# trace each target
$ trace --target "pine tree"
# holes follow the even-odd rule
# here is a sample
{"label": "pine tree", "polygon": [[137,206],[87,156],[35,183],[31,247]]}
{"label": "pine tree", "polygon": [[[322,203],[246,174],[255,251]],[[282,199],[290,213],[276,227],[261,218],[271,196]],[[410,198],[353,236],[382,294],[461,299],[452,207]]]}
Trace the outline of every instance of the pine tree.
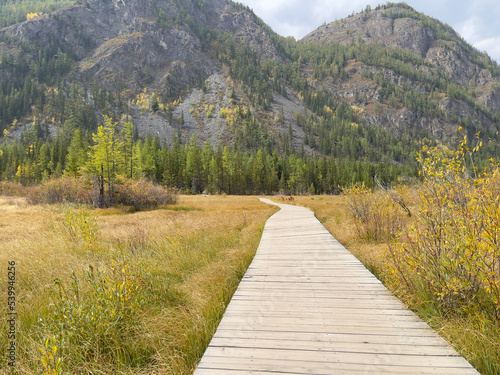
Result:
{"label": "pine tree", "polygon": [[122,144],[123,148],[122,153],[124,162],[123,166],[124,174],[131,178],[133,177],[134,159],[134,125],[130,122],[126,122],[123,129],[120,134],[122,139]]}
{"label": "pine tree", "polygon": [[65,172],[70,175],[76,178],[81,175],[81,171],[83,168],[86,162],[87,151],[84,142],[81,128],[78,128],[74,131],[70,146],[68,148],[66,167]]}
{"label": "pine tree", "polygon": [[193,133],[188,148],[186,159],[186,187],[190,189],[194,193],[200,193],[203,191],[202,170],[202,166],[201,151],[196,141],[196,137]]}

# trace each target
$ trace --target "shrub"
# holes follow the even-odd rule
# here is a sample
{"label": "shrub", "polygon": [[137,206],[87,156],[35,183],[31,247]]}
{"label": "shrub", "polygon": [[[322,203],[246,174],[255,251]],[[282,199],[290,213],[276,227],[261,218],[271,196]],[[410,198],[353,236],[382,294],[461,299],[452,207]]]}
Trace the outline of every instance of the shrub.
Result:
{"label": "shrub", "polygon": [[105,360],[112,361],[115,356],[121,353],[116,349],[122,347],[124,338],[130,339],[130,329],[136,324],[134,318],[138,308],[144,299],[144,283],[141,277],[131,269],[127,259],[121,254],[115,253],[109,266],[100,270],[90,265],[84,277],[78,277],[73,271],[69,285],[60,280],[54,281],[57,290],[55,294],[54,307],[46,320],[41,321],[47,332],[58,344],[59,352],[65,359],[73,362],[71,366],[76,366],[79,361]]}
{"label": "shrub", "polygon": [[52,179],[40,185],[28,189],[27,194],[27,200],[29,204],[49,204],[64,203],[87,204],[93,203],[92,194],[92,186],[86,178],[82,177],[77,179],[66,177],[62,178]]}
{"label": "shrub", "polygon": [[[389,241],[392,235],[406,225],[407,219],[407,211],[401,208],[407,204],[400,204],[404,201],[403,196],[394,190],[390,191],[378,190],[374,192],[362,185],[356,185],[344,191],[349,210],[353,216],[357,234],[362,239],[368,241]],[[397,199],[393,198],[397,195]]]}
{"label": "shrub", "polygon": [[93,253],[97,252],[100,248],[98,241],[100,230],[96,217],[89,212],[81,208],[76,210],[68,209],[65,212],[65,217],[62,223],[63,229],[63,233],[67,236],[70,241],[82,246],[84,250]]}
{"label": "shrub", "polygon": [[0,195],[9,196],[22,196],[26,195],[26,188],[20,184],[4,181],[0,181]]}
{"label": "shrub", "polygon": [[390,258],[386,276],[401,296],[414,295],[423,295],[438,304],[443,311],[468,314],[475,310],[481,309],[493,319],[500,322],[500,173],[498,165],[493,162],[480,173],[466,163],[477,149],[470,151],[467,147],[466,136],[458,149],[447,157],[437,149],[425,150],[417,156],[424,179],[419,195],[414,224],[406,230],[402,231],[397,240],[390,247]]}
{"label": "shrub", "polygon": [[[40,185],[28,189],[27,198],[29,204],[50,204],[63,203],[86,204],[91,204],[97,207],[100,201],[99,189],[98,184],[84,177],[78,179],[68,178],[52,179]],[[110,202],[108,193],[104,194],[104,205],[121,204],[128,206],[132,206],[136,209],[146,209],[175,203],[177,199],[175,194],[170,190],[146,180],[125,180],[122,184],[114,186],[114,192]]]}
{"label": "shrub", "polygon": [[140,180],[136,181],[132,180],[127,180],[121,185],[117,185],[114,196],[114,202],[122,205],[132,206],[137,209],[144,209],[157,207],[163,205],[172,204],[177,201],[176,195],[170,190],[146,180]]}

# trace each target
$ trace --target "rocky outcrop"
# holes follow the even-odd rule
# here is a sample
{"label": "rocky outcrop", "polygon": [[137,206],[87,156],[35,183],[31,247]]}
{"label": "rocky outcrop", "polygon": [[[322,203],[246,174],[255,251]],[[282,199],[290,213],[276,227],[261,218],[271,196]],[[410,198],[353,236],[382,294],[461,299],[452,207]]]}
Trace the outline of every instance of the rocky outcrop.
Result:
{"label": "rocky outcrop", "polygon": [[485,86],[497,81],[489,70],[481,67],[473,60],[466,50],[464,41],[454,32],[450,30],[446,30],[450,35],[451,40],[443,40],[435,36],[432,28],[423,26],[421,21],[413,18],[391,18],[389,14],[403,12],[403,8],[394,7],[389,10],[382,9],[365,12],[323,26],[304,37],[302,41],[318,43],[330,42],[349,43],[360,39],[369,43],[376,43],[383,46],[399,47],[410,51],[424,58],[434,66],[433,71],[442,71],[459,85],[474,85]]}
{"label": "rocky outcrop", "polygon": [[424,57],[434,41],[434,36],[432,30],[420,27],[417,20],[409,18],[402,18],[394,19],[384,16],[384,10],[374,10],[367,13],[365,12],[322,26],[302,39],[303,41],[320,43],[336,41],[334,42],[347,43],[360,39],[366,42],[376,42],[383,46],[389,46],[405,48],[423,57]]}
{"label": "rocky outcrop", "polygon": [[[62,9],[49,16],[44,16],[3,29],[1,33],[16,41],[24,41],[37,46],[56,44],[64,51],[76,56],[80,60],[77,78],[87,83],[95,81],[107,87],[114,87],[117,83],[125,84],[133,90],[154,82],[157,88],[170,82],[180,92],[214,73],[214,62],[207,52],[202,50],[202,44],[197,34],[189,25],[215,30],[221,33],[228,32],[234,35],[235,40],[244,41],[253,50],[266,58],[277,58],[279,55],[268,33],[257,24],[255,15],[249,10],[236,7],[230,0],[207,0],[203,2],[183,1],[181,8],[172,2],[156,0],[82,0],[80,4]],[[168,19],[164,22],[159,22],[158,15],[161,11]],[[185,21],[181,23],[172,21],[184,17]],[[176,76],[175,82],[166,78]],[[3,45],[0,49],[4,50],[9,46]]]}
{"label": "rocky outcrop", "polygon": [[[305,37],[303,41],[321,44],[333,42],[344,44],[362,41],[366,43],[375,43],[379,45],[403,48],[425,59],[426,63],[415,68],[438,80],[442,78],[453,81],[457,86],[466,87],[479,106],[487,107],[492,114],[500,110],[500,101],[499,78],[494,76],[491,71],[478,61],[485,57],[479,55],[449,27],[418,13],[404,5],[393,5],[387,9],[383,6],[375,10],[368,9],[358,14],[322,26]],[[370,114],[370,106],[375,102],[381,102],[381,88],[370,79],[360,75],[360,71],[370,72],[371,76],[382,73],[386,81],[403,88],[410,88],[424,95],[431,95],[428,84],[401,75],[390,69],[377,66],[369,66],[353,60],[345,68],[346,74],[343,79],[330,78],[313,82],[313,86],[326,88],[357,105],[367,109],[364,116],[368,123],[375,124],[388,128],[399,129],[418,127],[427,128],[439,139],[453,138],[458,125],[442,118],[460,118],[487,128],[494,126],[492,120],[466,102],[445,97],[439,102],[440,118],[434,119],[423,116],[407,108],[400,109],[383,106],[383,115]],[[356,102],[354,96],[363,98]]]}

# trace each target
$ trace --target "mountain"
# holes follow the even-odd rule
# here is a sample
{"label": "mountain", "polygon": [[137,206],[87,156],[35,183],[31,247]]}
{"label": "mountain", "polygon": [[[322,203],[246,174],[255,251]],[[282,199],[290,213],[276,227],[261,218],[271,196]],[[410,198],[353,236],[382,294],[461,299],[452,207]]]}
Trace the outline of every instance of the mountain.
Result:
{"label": "mountain", "polygon": [[[36,78],[35,86],[44,81],[51,87],[63,76],[65,80],[80,82],[87,93],[82,98],[87,104],[90,100],[96,105],[98,95],[96,90],[112,92],[114,96],[123,95],[124,101],[133,99],[146,88],[150,94],[155,93],[166,103],[179,97],[193,96],[197,101],[200,93],[191,91],[197,86],[206,88],[205,82],[213,84],[207,95],[217,107],[214,117],[218,118],[218,110],[223,103],[227,103],[233,84],[228,84],[229,74],[224,72],[223,56],[216,56],[218,47],[213,45],[215,35],[226,36],[232,40],[223,41],[234,55],[236,44],[242,43],[260,59],[281,60],[277,47],[271,39],[271,33],[254,14],[244,7],[225,0],[197,1],[117,0],[88,0],[2,29],[0,49],[3,57],[0,67],[0,79],[12,82],[18,80],[17,86],[21,86],[23,79],[15,76],[21,71]],[[187,104],[182,105],[173,112],[176,119],[184,112],[187,127],[199,128],[191,113],[194,98]],[[161,129],[153,125],[155,135],[163,130],[163,139],[170,142],[174,126]],[[64,60],[61,74],[46,72],[46,66]],[[221,120],[212,126],[217,134],[221,132],[225,121]],[[139,113],[138,125],[142,126],[144,120]],[[131,105],[126,109],[135,113],[136,106]],[[8,113],[4,118],[21,118]],[[20,57],[25,60],[16,65],[16,60]],[[125,112],[121,107],[114,115]],[[92,85],[99,87],[91,94]],[[212,98],[214,91],[221,99]],[[3,128],[8,128],[10,124],[3,122]],[[13,109],[13,114],[17,114],[21,111]],[[214,144],[219,139],[214,135]],[[30,108],[24,112],[30,115]]]}
{"label": "mountain", "polygon": [[[360,104],[360,97],[365,103],[364,108],[370,113],[364,117],[370,123],[399,128],[418,126],[429,129],[439,140],[454,135],[458,123],[494,134],[498,128],[500,102],[499,67],[491,58],[475,49],[463,40],[451,27],[414,10],[406,4],[389,4],[373,10],[369,7],[363,12],[320,27],[306,36],[302,41],[325,46],[329,44],[358,45],[344,64],[345,76],[340,80],[318,79],[314,81],[315,86],[326,87],[347,99],[356,96],[355,104]],[[367,102],[383,103],[383,110],[377,116]],[[412,89],[415,93],[410,104],[405,97]],[[419,99],[423,102],[424,108],[416,103]]]}
{"label": "mountain", "polygon": [[[299,41],[277,35],[247,7],[228,0],[80,0],[72,4],[61,1],[57,11],[30,15],[29,20],[7,26],[0,30],[0,132],[4,132],[3,143],[20,138],[28,147],[37,139],[47,142],[58,139],[63,169],[65,152],[75,128],[82,128],[90,145],[91,135],[103,121],[103,115],[111,116],[121,126],[129,120],[134,124],[136,138],[157,137],[158,142],[172,147],[176,141],[186,145],[194,135],[200,145],[208,141],[214,148],[221,144],[236,150],[251,152],[263,150],[270,154],[275,150],[282,155],[330,156],[337,160],[352,160],[395,167],[414,164],[414,155],[423,143],[453,145],[461,136],[459,126],[472,138],[479,131],[484,139],[494,139],[500,127],[500,68],[494,61],[465,42],[449,26],[415,11],[404,3],[383,5],[320,27]],[[488,143],[482,151],[485,158],[500,156],[498,144]]]}

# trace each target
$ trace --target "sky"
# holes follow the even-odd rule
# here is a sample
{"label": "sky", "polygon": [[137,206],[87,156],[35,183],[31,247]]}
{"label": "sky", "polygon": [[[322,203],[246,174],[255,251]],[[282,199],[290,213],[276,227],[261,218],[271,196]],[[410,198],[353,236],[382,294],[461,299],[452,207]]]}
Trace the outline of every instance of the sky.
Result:
{"label": "sky", "polygon": [[[247,5],[276,32],[283,36],[291,36],[300,39],[326,22],[329,23],[348,16],[354,11],[357,13],[365,9],[368,4],[373,8],[380,4],[384,5],[385,1],[357,0],[237,0],[241,3]],[[485,51],[500,64],[500,4],[497,0],[407,0],[405,2],[416,10],[450,25],[468,42],[480,50]]]}

